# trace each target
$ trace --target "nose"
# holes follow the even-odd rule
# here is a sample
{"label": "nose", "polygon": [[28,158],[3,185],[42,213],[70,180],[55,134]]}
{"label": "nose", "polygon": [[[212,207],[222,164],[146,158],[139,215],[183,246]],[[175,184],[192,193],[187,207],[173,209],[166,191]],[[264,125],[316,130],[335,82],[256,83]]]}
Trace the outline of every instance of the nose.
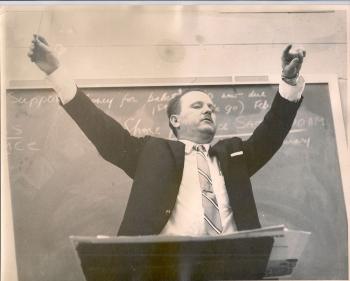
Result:
{"label": "nose", "polygon": [[213,113],[213,108],[208,105],[204,105],[203,109],[204,111],[204,113]]}

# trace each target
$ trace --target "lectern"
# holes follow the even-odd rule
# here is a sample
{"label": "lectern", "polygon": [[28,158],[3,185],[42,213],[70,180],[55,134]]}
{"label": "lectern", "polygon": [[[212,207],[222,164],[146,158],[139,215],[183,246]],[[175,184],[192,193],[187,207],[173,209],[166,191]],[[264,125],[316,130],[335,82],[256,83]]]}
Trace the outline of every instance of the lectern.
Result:
{"label": "lectern", "polygon": [[274,241],[274,237],[248,237],[242,238],[223,237],[219,239],[212,237],[201,237],[195,238],[191,237],[151,236],[142,236],[138,237],[111,237],[107,238],[71,237],[80,261],[81,267],[87,281],[126,281],[130,280],[145,281],[159,281],[234,280],[263,279]]}
{"label": "lectern", "polygon": [[72,236],[71,238],[82,269],[87,281],[115,281],[119,280],[162,281],[230,280],[267,279],[285,278],[291,275],[304,249],[311,234],[310,232],[290,230],[283,225],[278,225],[233,233],[225,235],[196,237],[152,235],[148,236],[86,237]]}

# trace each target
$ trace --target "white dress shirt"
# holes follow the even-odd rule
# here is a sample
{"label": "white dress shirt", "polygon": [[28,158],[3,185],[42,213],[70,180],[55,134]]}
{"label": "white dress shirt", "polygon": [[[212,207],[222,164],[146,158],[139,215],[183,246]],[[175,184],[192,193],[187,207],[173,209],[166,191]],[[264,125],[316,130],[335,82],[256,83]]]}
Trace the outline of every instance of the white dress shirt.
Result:
{"label": "white dress shirt", "polygon": [[[205,235],[204,213],[202,205],[201,187],[200,186],[197,165],[197,154],[193,147],[196,144],[187,140],[179,140],[185,144],[185,155],[183,175],[174,209],[173,210],[168,222],[160,234],[169,235],[181,235],[198,236]],[[210,145],[205,143],[206,154],[211,177],[213,184],[213,189],[218,203],[220,216],[223,229],[222,233],[225,234],[233,233],[236,229],[230,204],[224,181],[223,175],[221,173],[216,157],[209,157],[208,153]]]}

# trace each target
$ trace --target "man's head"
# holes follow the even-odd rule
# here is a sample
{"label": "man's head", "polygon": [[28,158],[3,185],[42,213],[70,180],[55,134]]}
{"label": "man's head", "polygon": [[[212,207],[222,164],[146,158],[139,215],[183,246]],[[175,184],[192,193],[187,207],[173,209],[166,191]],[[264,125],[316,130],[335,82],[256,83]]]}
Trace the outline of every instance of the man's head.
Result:
{"label": "man's head", "polygon": [[216,131],[216,123],[215,106],[209,96],[205,93],[199,90],[190,90],[179,95],[170,100],[168,105],[167,112],[169,120],[169,125],[175,135],[179,139],[186,139],[198,143],[208,143],[212,141]]}

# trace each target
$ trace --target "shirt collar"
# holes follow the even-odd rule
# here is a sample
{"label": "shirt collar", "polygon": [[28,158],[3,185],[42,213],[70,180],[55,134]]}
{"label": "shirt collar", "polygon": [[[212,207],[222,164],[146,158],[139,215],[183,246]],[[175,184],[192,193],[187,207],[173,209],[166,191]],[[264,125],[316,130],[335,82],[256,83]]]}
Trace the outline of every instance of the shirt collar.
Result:
{"label": "shirt collar", "polygon": [[[186,154],[190,154],[192,152],[193,148],[193,146],[197,145],[198,144],[189,140],[181,139],[179,139],[179,141],[185,144],[185,152]],[[207,155],[210,147],[210,144],[208,143],[206,144],[202,144],[204,147],[206,151],[206,153]]]}

